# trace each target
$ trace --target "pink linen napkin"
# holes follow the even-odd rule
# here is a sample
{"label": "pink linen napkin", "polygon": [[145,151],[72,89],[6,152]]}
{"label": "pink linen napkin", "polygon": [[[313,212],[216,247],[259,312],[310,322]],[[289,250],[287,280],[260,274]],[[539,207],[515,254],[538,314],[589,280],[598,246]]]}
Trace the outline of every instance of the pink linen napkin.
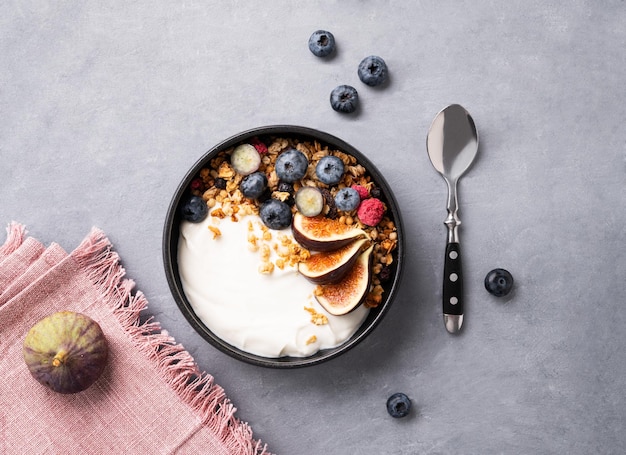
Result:
{"label": "pink linen napkin", "polygon": [[[25,236],[24,226],[11,222],[6,242],[0,248],[0,406],[0,453],[5,454],[241,454],[268,455],[266,446],[254,438],[250,426],[234,417],[236,409],[210,375],[200,372],[192,356],[163,331],[156,321],[139,322],[139,314],[148,304],[142,292],[133,292],[134,282],[126,278],[118,255],[102,231],[95,228],[72,253],[68,254],[56,243],[46,247],[36,240]],[[88,389],[77,394],[65,395],[56,393],[34,380],[22,359],[22,342],[29,328],[41,318],[60,310],[78,311],[100,323],[109,344],[109,359],[103,375]]]}

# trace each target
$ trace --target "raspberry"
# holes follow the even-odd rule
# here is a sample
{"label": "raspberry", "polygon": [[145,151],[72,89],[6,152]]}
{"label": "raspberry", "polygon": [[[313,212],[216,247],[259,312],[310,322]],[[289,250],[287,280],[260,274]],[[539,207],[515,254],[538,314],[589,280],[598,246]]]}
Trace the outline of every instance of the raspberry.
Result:
{"label": "raspberry", "polygon": [[268,152],[268,150],[265,144],[256,137],[255,137],[250,140],[251,145],[253,145],[260,155],[264,154]]}
{"label": "raspberry", "polygon": [[357,211],[357,215],[360,221],[366,225],[371,226],[375,226],[379,224],[383,217],[385,210],[385,206],[379,199],[375,198],[370,198],[362,201]]}
{"label": "raspberry", "polygon": [[203,183],[202,179],[198,178],[195,178],[191,183],[191,190],[194,191],[201,191],[203,188],[204,183]]}
{"label": "raspberry", "polygon": [[356,190],[359,194],[360,199],[363,200],[368,198],[369,196],[369,194],[368,189],[360,185],[352,185],[352,188]]}

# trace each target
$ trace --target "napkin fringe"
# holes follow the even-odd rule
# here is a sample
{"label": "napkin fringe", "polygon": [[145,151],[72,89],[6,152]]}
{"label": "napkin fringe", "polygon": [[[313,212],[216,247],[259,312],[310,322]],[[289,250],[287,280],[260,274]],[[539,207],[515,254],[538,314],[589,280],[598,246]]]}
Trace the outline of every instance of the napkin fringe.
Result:
{"label": "napkin fringe", "polygon": [[[251,426],[235,417],[236,407],[231,403],[222,387],[214,383],[214,378],[210,375],[200,371],[192,356],[151,317],[142,322],[140,312],[148,307],[148,302],[144,294],[139,291],[133,293],[135,281],[125,278],[125,270],[120,263],[119,255],[114,251],[109,240],[101,230],[94,227],[86,238],[71,254],[80,266],[86,270],[88,276],[101,291],[107,304],[113,308],[114,313],[139,350],[154,362],[158,371],[183,402],[187,403],[200,417],[203,424],[207,426],[233,454],[269,455],[266,444],[262,444],[260,440],[254,440]],[[18,228],[9,226],[14,237],[21,235]]]}
{"label": "napkin fringe", "polygon": [[0,247],[0,257],[7,256],[16,250],[23,242],[26,231],[25,226],[17,222],[13,221],[7,225],[7,237],[5,242]]}

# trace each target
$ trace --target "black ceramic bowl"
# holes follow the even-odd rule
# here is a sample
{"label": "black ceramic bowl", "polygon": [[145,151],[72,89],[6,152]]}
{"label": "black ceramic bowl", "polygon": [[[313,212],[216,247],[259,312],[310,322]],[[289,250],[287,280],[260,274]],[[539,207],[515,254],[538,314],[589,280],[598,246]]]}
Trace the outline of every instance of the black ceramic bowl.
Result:
{"label": "black ceramic bowl", "polygon": [[[243,132],[223,141],[212,148],[198,160],[183,178],[172,199],[167,214],[164,228],[163,253],[166,276],[175,300],[181,311],[196,331],[212,345],[223,352],[239,360],[260,366],[275,368],[293,368],[314,365],[336,357],[354,347],[371,333],[387,312],[398,289],[403,264],[404,248],[403,228],[398,207],[392,192],[386,181],[367,157],[342,140],[329,134],[305,127],[277,125],[256,128]],[[308,357],[293,357],[267,358],[245,352],[225,342],[210,331],[194,312],[183,290],[178,270],[177,253],[181,217],[179,207],[183,198],[189,194],[191,182],[208,163],[221,151],[250,140],[255,137],[292,137],[311,142],[316,141],[354,156],[367,170],[375,184],[381,191],[381,198],[387,205],[387,216],[391,218],[397,229],[398,241],[390,278],[386,283],[382,301],[378,307],[371,309],[366,319],[354,335],[341,345],[334,348],[322,350]]]}

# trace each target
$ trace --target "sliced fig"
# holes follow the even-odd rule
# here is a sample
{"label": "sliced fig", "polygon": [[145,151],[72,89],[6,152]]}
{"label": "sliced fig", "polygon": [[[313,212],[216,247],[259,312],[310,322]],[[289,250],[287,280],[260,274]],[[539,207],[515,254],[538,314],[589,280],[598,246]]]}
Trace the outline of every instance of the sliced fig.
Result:
{"label": "sliced fig", "polygon": [[292,232],[295,239],[301,246],[313,251],[330,251],[338,249],[358,239],[367,237],[366,232],[360,228],[349,226],[337,220],[330,219],[323,216],[307,217],[298,212],[293,217],[292,228]]}
{"label": "sliced fig", "polygon": [[98,323],[87,316],[79,313],[68,311],[61,311],[48,316],[36,323],[28,332],[23,343],[23,356],[30,373],[39,382],[57,392],[65,394],[81,392],[91,386],[101,375],[105,367],[108,356],[108,347],[106,339]]}
{"label": "sliced fig", "polygon": [[317,284],[334,284],[339,282],[349,273],[361,252],[368,247],[370,242],[366,239],[358,239],[345,246],[333,251],[325,252],[321,252],[314,254],[305,262],[299,263],[298,268],[299,272],[310,281]]}
{"label": "sliced fig", "polygon": [[355,309],[364,302],[369,291],[372,274],[372,269],[373,245],[372,245],[359,255],[355,263],[349,272],[342,281],[336,284],[324,285],[319,286],[320,292],[315,295],[317,300],[323,308],[331,314],[337,316],[347,314]]}

